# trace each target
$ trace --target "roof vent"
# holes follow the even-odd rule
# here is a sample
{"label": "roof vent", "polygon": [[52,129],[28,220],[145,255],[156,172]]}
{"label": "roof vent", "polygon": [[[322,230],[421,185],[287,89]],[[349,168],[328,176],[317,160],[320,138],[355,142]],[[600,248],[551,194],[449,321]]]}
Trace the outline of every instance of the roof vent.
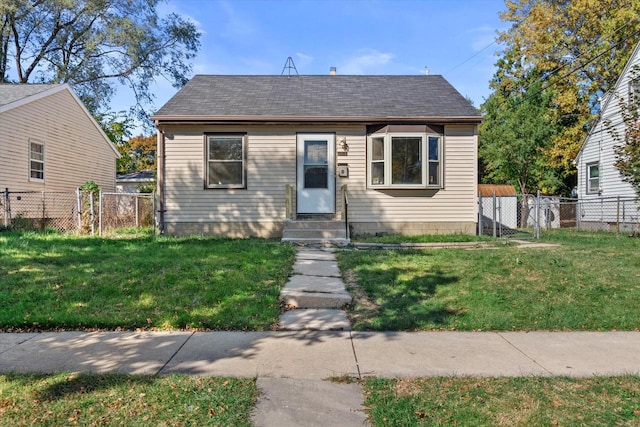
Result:
{"label": "roof vent", "polygon": [[337,72],[336,67],[330,67],[330,75],[336,75]]}

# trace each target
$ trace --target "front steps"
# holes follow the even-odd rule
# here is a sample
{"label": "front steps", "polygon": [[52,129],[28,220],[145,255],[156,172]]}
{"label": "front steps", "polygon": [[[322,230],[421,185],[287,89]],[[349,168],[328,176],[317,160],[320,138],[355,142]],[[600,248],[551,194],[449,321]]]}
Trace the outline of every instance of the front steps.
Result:
{"label": "front steps", "polygon": [[332,245],[343,246],[349,244],[349,241],[345,227],[345,222],[341,220],[302,219],[287,221],[284,227],[282,241],[300,244],[309,244]]}

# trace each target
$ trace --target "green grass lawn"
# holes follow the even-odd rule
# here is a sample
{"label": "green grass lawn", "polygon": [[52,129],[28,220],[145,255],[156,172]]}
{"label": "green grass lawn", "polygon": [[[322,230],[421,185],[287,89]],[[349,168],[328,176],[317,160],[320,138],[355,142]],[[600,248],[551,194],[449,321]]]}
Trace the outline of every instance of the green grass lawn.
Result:
{"label": "green grass lawn", "polygon": [[364,379],[365,402],[371,422],[376,426],[513,426],[517,425],[530,426],[640,426],[640,377],[634,376],[571,379],[567,378],[544,378],[537,377],[515,378],[451,378],[447,377],[419,379]]}
{"label": "green grass lawn", "polygon": [[295,255],[295,248],[275,241],[252,239],[240,240],[190,237],[180,238],[145,236],[125,236],[109,239],[54,234],[10,233],[0,233],[0,328],[6,331],[68,329],[153,329],[268,330],[278,319],[280,312],[278,297],[291,269]]}
{"label": "green grass lawn", "polygon": [[189,425],[232,426],[250,426],[250,413],[259,394],[254,379],[216,378],[204,378],[180,376],[161,377],[125,375],[65,374],[46,375],[38,374],[10,374],[0,376],[0,424],[5,426],[60,425],[182,426]]}
{"label": "green grass lawn", "polygon": [[499,245],[492,249],[388,250],[346,250],[338,253],[339,264],[357,302],[349,313],[356,330],[560,330],[636,330],[640,328],[640,239],[620,235],[600,233],[584,233],[564,230],[544,234],[542,242],[558,243],[559,247],[519,249],[510,245]]}

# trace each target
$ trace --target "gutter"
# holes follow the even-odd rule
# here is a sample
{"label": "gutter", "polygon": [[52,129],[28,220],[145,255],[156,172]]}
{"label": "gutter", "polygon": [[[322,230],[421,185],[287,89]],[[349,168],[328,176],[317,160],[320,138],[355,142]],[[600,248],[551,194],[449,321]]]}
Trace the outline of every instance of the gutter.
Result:
{"label": "gutter", "polygon": [[361,116],[346,117],[344,116],[229,116],[221,116],[169,115],[165,116],[159,115],[155,115],[150,118],[155,121],[156,125],[163,124],[209,124],[213,122],[217,124],[260,123],[270,122],[277,123],[374,123],[384,122],[421,123],[427,122],[436,123],[468,123],[475,124],[483,122],[483,116],[414,117],[404,117],[382,116],[373,117]]}

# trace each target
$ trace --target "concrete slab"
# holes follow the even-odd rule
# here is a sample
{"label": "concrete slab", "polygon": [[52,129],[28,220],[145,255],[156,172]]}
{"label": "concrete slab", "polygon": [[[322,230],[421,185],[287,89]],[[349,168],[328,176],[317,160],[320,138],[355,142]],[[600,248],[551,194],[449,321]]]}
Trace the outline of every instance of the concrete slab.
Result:
{"label": "concrete slab", "polygon": [[578,377],[602,375],[640,374],[640,332],[547,332],[537,331],[535,332],[501,332],[503,338],[553,374]]}
{"label": "concrete slab", "polygon": [[185,344],[161,373],[165,374],[178,373],[193,375],[216,376],[291,378],[319,380],[335,376],[348,375],[357,376],[357,369],[348,332],[337,332],[223,332],[197,333]]}
{"label": "concrete slab", "polygon": [[18,345],[22,344],[39,335],[40,334],[34,333],[0,333],[0,354],[1,354],[13,348]]}
{"label": "concrete slab", "polygon": [[336,259],[334,252],[334,250],[314,249],[305,248],[297,249],[296,258],[299,259],[318,260],[331,261],[335,261]]}
{"label": "concrete slab", "polygon": [[293,268],[295,274],[314,276],[333,277],[341,277],[336,261],[327,261],[311,260],[301,259],[296,261]]}
{"label": "concrete slab", "polygon": [[365,376],[397,377],[462,376],[466,375],[489,376],[507,376],[550,375],[547,371],[528,358],[512,346],[496,333],[434,332],[391,332],[383,333],[353,332],[353,343],[361,374]]}
{"label": "concrete slab", "polygon": [[323,381],[264,378],[257,378],[257,385],[261,393],[252,417],[252,424],[257,427],[268,427],[275,426],[282,427],[349,426],[360,427],[369,425],[362,404],[365,399],[359,384],[339,384]]}
{"label": "concrete slab", "polygon": [[325,309],[297,309],[285,312],[280,316],[279,325],[279,330],[300,331],[304,330],[321,331],[331,331],[342,330],[347,331],[351,330],[351,324],[345,312],[341,310]]}
{"label": "concrete slab", "polygon": [[340,278],[336,277],[306,276],[308,275],[292,275],[284,287],[285,290],[299,291],[314,292],[345,292],[345,284]]}
{"label": "concrete slab", "polygon": [[98,332],[94,333],[76,332],[59,332],[57,333],[43,333],[4,352],[0,360],[0,372],[37,372],[48,373],[68,371],[76,372],[156,374],[193,333],[185,332],[168,333]]}
{"label": "concrete slab", "polygon": [[334,292],[330,293],[312,292],[308,292],[289,290],[285,288],[280,292],[280,300],[285,304],[291,307],[301,308],[340,309],[350,304],[352,300],[352,298],[350,294],[346,292]]}

